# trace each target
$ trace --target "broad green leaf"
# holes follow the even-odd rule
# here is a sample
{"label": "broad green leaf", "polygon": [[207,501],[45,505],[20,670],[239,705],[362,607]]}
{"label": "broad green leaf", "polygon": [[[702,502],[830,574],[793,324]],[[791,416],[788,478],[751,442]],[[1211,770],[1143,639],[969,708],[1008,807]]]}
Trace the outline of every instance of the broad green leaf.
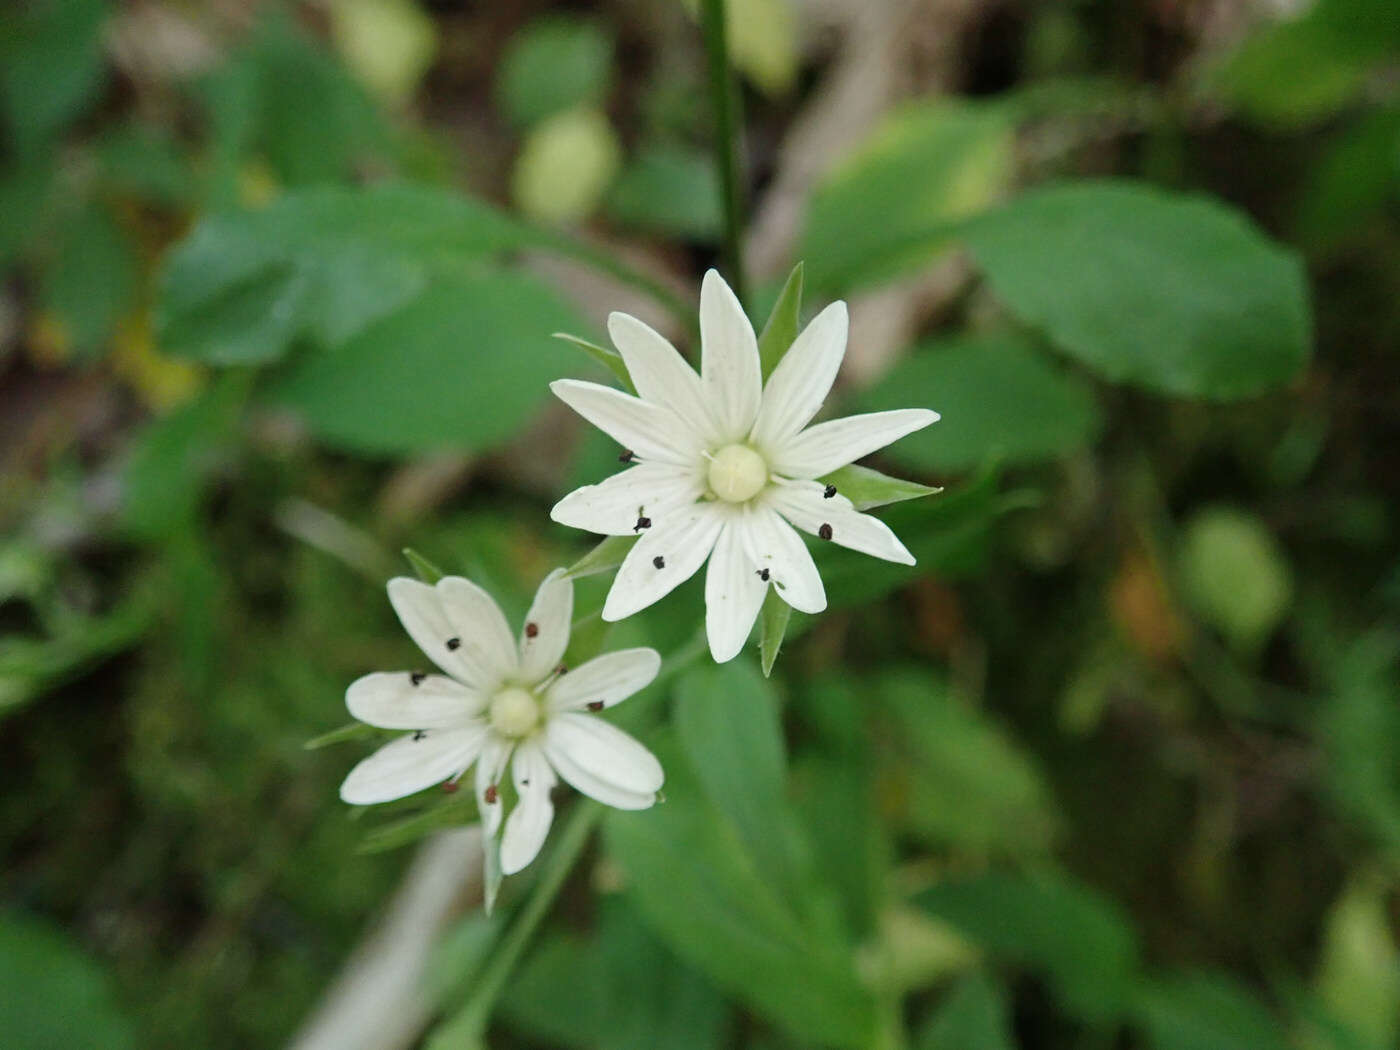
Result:
{"label": "broad green leaf", "polygon": [[938,341],[917,348],[862,399],[863,406],[875,411],[917,404],[934,407],[942,414],[939,422],[902,439],[887,450],[888,458],[918,469],[933,471],[956,471],[976,468],[993,459],[1007,466],[1035,462],[1068,453],[1092,442],[1101,427],[1100,415],[1089,387],[1050,362],[1044,353],[1014,335],[988,335]]}
{"label": "broad green leaf", "polygon": [[1371,231],[1373,223],[1390,202],[1400,199],[1400,106],[1394,105],[1368,114],[1338,131],[1316,154],[1295,213],[1298,236],[1309,245],[1328,249],[1358,234]]}
{"label": "broad green leaf", "polygon": [[518,126],[528,126],[575,105],[602,103],[611,79],[612,40],[596,23],[580,18],[553,16],[538,19],[525,27],[513,37],[498,65],[494,95],[509,119]]}
{"label": "broad green leaf", "polygon": [[441,569],[414,548],[404,548],[402,553],[419,579],[430,584],[435,584],[446,575]]}
{"label": "broad green leaf", "polygon": [[639,537],[635,536],[612,536],[604,539],[590,552],[566,570],[569,577],[576,579],[609,571],[619,566]]}
{"label": "broad green leaf", "polygon": [[823,484],[835,486],[839,493],[851,501],[857,509],[863,511],[895,503],[941,493],[944,489],[888,476],[871,468],[850,464],[819,479]]}
{"label": "broad green leaf", "polygon": [[1400,951],[1392,934],[1388,908],[1390,888],[1382,877],[1369,873],[1353,877],[1328,912],[1324,929],[1320,962],[1316,982],[1318,995],[1331,1017],[1363,1044],[1376,1048],[1393,1047],[1400,1032]]}
{"label": "broad green leaf", "polygon": [[1326,757],[1324,780],[1343,815],[1373,837],[1390,856],[1400,856],[1400,710],[1394,699],[1400,692],[1400,646],[1389,632],[1375,632],[1348,644],[1335,658],[1336,666],[1329,670],[1330,686],[1318,712],[1319,734]]}
{"label": "broad green leaf", "polygon": [[103,135],[96,145],[105,185],[119,192],[167,206],[179,205],[190,199],[194,186],[194,178],[190,163],[182,153],[181,147],[169,131],[153,124],[133,121],[115,126]]}
{"label": "broad green leaf", "polygon": [[528,132],[512,174],[511,185],[513,200],[526,217],[551,226],[576,224],[595,213],[620,166],[621,146],[608,117],[599,109],[577,106],[546,118]]}
{"label": "broad green leaf", "polygon": [[915,1044],[917,1050],[1015,1050],[1016,1043],[1011,1030],[1010,1011],[1005,990],[984,975],[973,974],[959,981],[939,1004],[921,1031]]}
{"label": "broad green leaf", "polygon": [[724,224],[719,180],[711,156],[702,151],[658,143],[642,149],[624,168],[609,192],[606,208],[609,217],[619,225],[647,232],[658,233],[706,244],[718,241]]}
{"label": "broad green leaf", "polygon": [[1005,191],[1012,167],[1013,128],[1005,111],[994,106],[942,100],[914,103],[886,118],[863,147],[848,158],[830,179],[818,187],[810,206],[800,253],[808,268],[807,276],[812,286],[823,291],[868,283],[926,263],[937,252],[947,247],[958,224],[990,206]]}
{"label": "broad green leaf", "polygon": [[778,594],[776,588],[770,587],[766,595],[760,611],[760,650],[762,670],[765,678],[770,676],[781,648],[793,610]]}
{"label": "broad green leaf", "polygon": [[[794,800],[816,864],[831,887],[848,936],[864,942],[876,929],[876,921],[890,893],[893,846],[878,794],[864,737],[855,733],[847,739],[848,752],[839,758],[807,752],[796,756],[792,777]],[[842,689],[844,682],[832,687]]]}
{"label": "broad green leaf", "polygon": [[821,936],[822,925],[801,921],[769,877],[742,848],[739,837],[721,813],[708,803],[689,763],[675,750],[662,747],[659,753],[667,773],[666,803],[643,812],[608,812],[604,833],[609,853],[625,874],[626,893],[653,931],[679,955],[735,997],[809,1046],[867,1046],[874,1020],[872,999],[855,974],[851,944]]}
{"label": "broad green leaf", "polygon": [[103,204],[91,203],[78,212],[59,234],[51,261],[42,274],[42,299],[45,308],[55,314],[74,350],[85,355],[104,349],[121,317],[133,307],[140,268],[134,245]]}
{"label": "broad green leaf", "polygon": [[792,4],[786,0],[728,0],[726,7],[726,23],[730,60],[736,69],[742,73],[762,92],[769,95],[781,95],[788,92],[797,74],[799,63],[797,21]]}
{"label": "broad green leaf", "polygon": [[873,691],[892,717],[888,762],[882,763],[891,777],[903,782],[901,815],[908,830],[937,846],[981,852],[1004,852],[1022,855],[1042,852],[1049,846],[1057,825],[1056,811],[1047,785],[1032,759],[990,719],[959,702],[942,681],[928,673],[911,669],[883,673]]}
{"label": "broad green leaf", "polygon": [[21,153],[28,153],[43,145],[96,101],[101,90],[104,73],[101,35],[110,9],[105,0],[50,0],[11,6],[0,23],[0,107],[12,141]]}
{"label": "broad green leaf", "polygon": [[1220,630],[1233,645],[1252,655],[1266,642],[1288,610],[1292,593],[1292,577],[1289,565],[1275,539],[1261,520],[1245,511],[1228,507],[1211,507],[1198,512],[1185,527],[1178,556],[1184,596],[1204,620]]}
{"label": "broad green leaf", "polygon": [[1127,1003],[1137,971],[1137,943],[1127,915],[1117,905],[1062,873],[1047,871],[1017,875],[995,871],[977,876],[950,879],[921,894],[915,901],[929,913],[949,923],[992,956],[1021,964],[1046,976],[1067,1010],[1090,1023],[1108,1023]]}
{"label": "broad green leaf", "polygon": [[1096,180],[1055,185],[1036,190],[968,224],[964,237],[1001,301],[1022,320],[1042,329],[1058,347],[1108,379],[1167,394],[1225,400],[1248,396],[1291,380],[1310,356],[1312,337],[1308,291],[1299,258],[1262,235],[1244,216],[1217,201],[1173,194],[1126,180]]}
{"label": "broad green leaf", "polygon": [[623,359],[617,351],[565,332],[554,332],[553,338],[559,339],[583,351],[612,372],[627,392],[635,394],[635,390]]}
{"label": "broad green leaf", "polygon": [[47,1050],[71,1047],[87,1050],[130,1050],[138,1045],[133,1025],[120,1006],[107,973],[64,932],[32,918],[14,912],[0,915],[0,1027],[6,1046],[19,1050]]}
{"label": "broad green leaf", "polygon": [[330,444],[369,453],[400,453],[436,449],[481,449],[507,439],[547,397],[549,381],[568,370],[569,353],[546,333],[583,323],[544,284],[524,274],[484,270],[476,275],[438,282],[400,310],[372,324],[338,348],[315,351],[299,358],[271,394],[274,400],[297,410],[319,437]]}
{"label": "broad green leaf", "polygon": [[1277,1022],[1252,994],[1227,973],[1193,972],[1163,977],[1144,982],[1134,997],[1133,1013],[1147,1033],[1153,1050],[1285,1050],[1292,1045]]}
{"label": "broad green leaf", "polygon": [[224,364],[267,361],[280,357],[296,337],[307,332],[330,344],[342,342],[421,294],[434,276],[461,275],[464,265],[538,242],[539,236],[484,203],[443,190],[398,183],[357,190],[324,188],[291,193],[261,211],[210,216],[171,253],[163,279],[157,317],[159,339],[166,352]]}
{"label": "broad green leaf", "polygon": [[343,0],[330,8],[331,28],[338,52],[362,83],[380,98],[393,105],[403,105],[411,99],[432,63],[438,48],[437,22],[414,0]]}
{"label": "broad green leaf", "polygon": [[799,328],[804,277],[804,265],[799,261],[787,278],[770,313],[769,317],[758,340],[762,376],[765,382],[790,347],[799,332]]}

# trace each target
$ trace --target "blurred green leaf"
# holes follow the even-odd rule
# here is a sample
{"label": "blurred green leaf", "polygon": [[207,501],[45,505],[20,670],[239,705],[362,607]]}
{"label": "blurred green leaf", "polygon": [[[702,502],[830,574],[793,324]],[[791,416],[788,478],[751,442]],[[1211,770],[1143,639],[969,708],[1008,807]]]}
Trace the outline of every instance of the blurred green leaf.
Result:
{"label": "blurred green leaf", "polygon": [[1400,106],[1392,106],[1370,113],[1341,129],[1317,154],[1303,188],[1296,215],[1297,234],[1310,245],[1329,249],[1358,233],[1371,230],[1376,217],[1384,213],[1386,206],[1400,198]]}
{"label": "blurred green leaf", "polygon": [[625,166],[609,192],[606,205],[608,216],[619,225],[645,232],[663,234],[701,243],[717,242],[722,230],[723,220],[719,181],[711,157],[704,152],[671,145],[659,144],[645,147]]}
{"label": "blurred green leaf", "polygon": [[762,378],[766,381],[798,335],[804,279],[804,264],[799,261],[789,275],[781,289],[758,340]]}
{"label": "blurred green leaf", "polygon": [[567,371],[570,354],[547,334],[554,329],[582,327],[582,321],[537,279],[523,274],[487,270],[468,277],[441,281],[398,311],[372,324],[338,348],[315,351],[296,360],[271,395],[275,401],[297,410],[321,439],[337,446],[369,453],[399,453],[436,449],[480,449],[505,440],[521,426],[548,394],[548,381]]}
{"label": "blurred green leaf", "polygon": [[104,204],[93,202],[83,207],[61,228],[50,260],[41,277],[43,306],[57,317],[74,350],[85,355],[105,348],[119,319],[134,306],[139,269],[135,247]]}
{"label": "blurred green leaf", "polygon": [[14,146],[22,154],[32,153],[95,103],[103,87],[102,31],[110,9],[104,0],[38,0],[32,3],[12,5],[0,18],[0,106]]}
{"label": "blurred green leaf", "polygon": [[1318,996],[1330,1015],[1363,1045],[1378,1050],[1394,1046],[1400,1031],[1400,953],[1392,933],[1388,907],[1391,888],[1384,879],[1373,873],[1353,876],[1329,911],[1325,923],[1320,963],[1316,980]]}
{"label": "blurred green leaf", "polygon": [[895,503],[941,493],[943,489],[889,476],[870,468],[852,464],[841,468],[819,479],[823,484],[835,486],[839,493],[851,501],[857,509],[863,511]]}
{"label": "blurred green leaf", "polygon": [[1147,1032],[1153,1050],[1284,1050],[1291,1045],[1276,1021],[1251,993],[1226,973],[1193,972],[1153,979],[1144,983],[1135,996],[1133,1012]]}
{"label": "blurred green leaf", "polygon": [[1214,507],[1199,511],[1185,527],[1178,556],[1185,597],[1203,619],[1220,630],[1231,643],[1248,653],[1255,653],[1266,642],[1288,610],[1292,592],[1292,575],[1285,556],[1263,522],[1249,512],[1227,507]]}
{"label": "blurred green leaf", "polygon": [[0,1027],[6,1046],[18,1050],[55,1050],[80,1047],[84,1050],[125,1050],[138,1046],[134,1028],[113,994],[108,975],[65,933],[37,920],[14,912],[0,916]]}
{"label": "blurred green leaf", "polygon": [[1216,201],[1180,196],[1125,180],[1096,180],[1059,184],[1035,190],[969,224],[965,232],[970,249],[1000,298],[1024,321],[1042,328],[1061,349],[1108,379],[1167,394],[1225,400],[1249,396],[1292,379],[1307,362],[1312,342],[1309,294],[1299,259],[1265,237],[1241,214]]}
{"label": "blurred green leaf", "polygon": [[603,102],[611,78],[612,42],[608,34],[592,21],[574,17],[552,16],[535,20],[517,33],[508,46],[498,65],[495,88],[496,100],[510,120],[519,126],[528,126],[573,106]]}
{"label": "blurred green leaf", "polygon": [[760,650],[762,671],[765,678],[770,676],[779,654],[791,617],[792,607],[779,596],[776,588],[769,587],[760,611]]}
{"label": "blurred green leaf", "polygon": [[919,895],[916,902],[931,914],[951,924],[988,953],[1045,974],[1068,1010],[1094,1025],[1110,1022],[1127,1003],[1137,971],[1138,946],[1128,917],[1116,904],[1062,873],[1048,870],[1020,875],[994,871],[976,877],[948,879]]}
{"label": "blurred green leaf", "polygon": [[823,291],[868,283],[927,262],[938,251],[948,247],[957,224],[989,207],[1006,189],[1012,166],[1012,126],[1005,111],[991,106],[942,100],[914,103],[886,118],[863,147],[845,159],[834,175],[819,186],[811,202],[800,252],[812,286]]}
{"label": "blurred green leaf", "polygon": [[1045,354],[1023,339],[1008,333],[941,340],[919,347],[861,399],[863,407],[878,411],[916,403],[940,410],[940,421],[897,442],[886,453],[890,458],[922,470],[953,471],[973,469],[993,459],[1008,466],[1057,457],[1092,443],[1102,424],[1092,391],[1083,383],[1050,363]]}
{"label": "blurred green leaf", "polygon": [[511,179],[512,197],[524,216],[550,226],[575,224],[595,213],[620,166],[621,144],[607,116],[601,110],[580,106],[556,113],[531,128],[518,155]]}
{"label": "blurred green leaf", "polygon": [[154,124],[134,121],[117,125],[103,134],[96,146],[105,184],[119,192],[161,205],[172,206],[184,203],[192,194],[194,181],[191,167],[171,133],[166,129]]}
{"label": "blurred green leaf", "polygon": [[916,1050],[1015,1050],[1017,1045],[1011,1033],[1010,1012],[1005,990],[984,975],[972,974],[958,982],[941,1002],[922,1029],[915,1043]]}

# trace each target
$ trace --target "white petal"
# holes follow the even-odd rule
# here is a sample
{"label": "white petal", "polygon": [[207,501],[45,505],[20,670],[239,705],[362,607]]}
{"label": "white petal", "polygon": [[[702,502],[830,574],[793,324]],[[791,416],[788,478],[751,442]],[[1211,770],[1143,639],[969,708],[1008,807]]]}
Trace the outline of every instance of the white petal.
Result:
{"label": "white petal", "polygon": [[551,383],[551,391],[577,412],[641,459],[690,466],[698,460],[702,445],[702,438],[679,418],[666,409],[605,386],[577,380],[558,380]]}
{"label": "white petal", "polygon": [[601,614],[605,621],[620,620],[654,603],[691,577],[701,566],[712,549],[724,519],[724,513],[713,503],[700,503],[654,524],[629,551],[617,573]]}
{"label": "white petal", "polygon": [[751,560],[760,569],[768,567],[772,583],[781,598],[794,608],[807,613],[817,613],[825,609],[827,602],[820,575],[802,539],[782,517],[769,507],[758,506],[749,508],[741,523],[741,537]]}
{"label": "white petal", "polygon": [[707,410],[699,377],[671,343],[645,323],[627,314],[615,312],[608,317],[609,334],[623,359],[638,394],[642,399],[667,408],[707,442],[716,439],[716,427]]}
{"label": "white petal", "polygon": [[369,674],[352,683],[346,693],[347,708],[353,717],[370,725],[386,729],[438,729],[458,726],[481,713],[487,697],[450,678],[407,671]]}
{"label": "white petal", "polygon": [[471,687],[479,689],[491,686],[483,669],[462,646],[452,649],[447,646],[448,640],[459,636],[457,629],[450,623],[442,604],[441,597],[432,585],[407,577],[395,577],[387,585],[389,599],[403,627],[424,654],[448,674]]}
{"label": "white petal", "polygon": [[923,409],[903,409],[853,416],[818,424],[783,442],[769,453],[773,472],[794,478],[811,479],[825,475],[938,420],[938,413]]}
{"label": "white petal", "polygon": [[340,789],[340,796],[345,802],[358,805],[376,804],[402,798],[458,775],[475,761],[489,733],[487,726],[483,723],[456,729],[415,733],[392,741],[359,763],[346,778]]}
{"label": "white petal", "polygon": [[493,734],[486,741],[476,767],[475,790],[479,814],[482,822],[484,835],[489,838],[494,835],[500,826],[503,808],[498,791],[493,802],[487,800],[487,790],[491,787],[499,787],[513,746],[511,742]]}
{"label": "white petal", "polygon": [[565,755],[567,763],[616,788],[632,793],[654,793],[661,788],[665,777],[660,763],[650,751],[622,730],[596,717],[576,712],[565,712],[550,718],[543,735],[547,755]]}
{"label": "white petal", "polygon": [[512,773],[519,799],[506,823],[501,842],[500,855],[502,872],[506,875],[517,873],[533,861],[541,849],[553,820],[554,810],[550,792],[557,779],[537,744],[532,741],[518,746],[512,761]]}
{"label": "white petal", "polygon": [[496,602],[485,590],[463,577],[445,576],[434,587],[453,635],[443,643],[445,647],[452,647],[478,669],[478,678],[483,692],[493,691],[502,680],[513,675],[518,667],[516,643],[503,614]]}
{"label": "white petal", "polygon": [[544,679],[560,662],[569,641],[573,610],[573,585],[563,569],[555,569],[547,576],[538,589],[526,619],[520,638],[520,674],[525,682],[534,683]]}
{"label": "white petal", "polygon": [[600,703],[606,708],[626,699],[652,682],[659,671],[661,659],[659,653],[649,648],[634,648],[603,654],[556,678],[545,694],[550,711],[559,711],[580,708],[593,703]]}
{"label": "white petal", "polygon": [[740,518],[736,517],[727,521],[711,555],[707,572],[705,597],[707,637],[713,659],[718,663],[726,662],[738,654],[747,640],[769,587],[760,577],[760,569],[751,562],[742,542],[743,526]]}
{"label": "white petal", "polygon": [[842,546],[889,561],[912,565],[916,560],[885,523],[870,515],[856,511],[847,499],[838,495],[829,499],[824,498],[822,486],[817,482],[807,483],[782,482],[769,487],[764,496],[765,502],[803,531],[819,536],[824,525],[831,528],[830,541]]}
{"label": "white petal", "polygon": [[696,467],[683,468],[663,463],[641,463],[613,476],[598,484],[579,488],[557,503],[551,511],[551,517],[562,524],[604,535],[635,535],[638,517],[646,516],[655,521],[683,506],[694,503],[704,490]]}
{"label": "white petal", "polygon": [[704,276],[701,293],[700,318],[702,350],[702,379],[706,401],[719,429],[719,439],[728,442],[740,440],[748,434],[758,413],[762,384],[756,337],[738,299],[717,272],[711,268]]}
{"label": "white petal", "polygon": [[801,332],[773,372],[763,392],[761,407],[752,437],[755,444],[763,450],[778,448],[801,431],[817,413],[829,392],[845,353],[848,333],[848,315],[845,303],[838,301],[829,305]]}
{"label": "white petal", "polygon": [[607,778],[600,776],[580,765],[567,748],[553,747],[547,733],[542,744],[546,756],[560,776],[580,792],[606,805],[625,810],[638,810],[650,807],[656,800],[656,791],[635,791],[620,787]]}

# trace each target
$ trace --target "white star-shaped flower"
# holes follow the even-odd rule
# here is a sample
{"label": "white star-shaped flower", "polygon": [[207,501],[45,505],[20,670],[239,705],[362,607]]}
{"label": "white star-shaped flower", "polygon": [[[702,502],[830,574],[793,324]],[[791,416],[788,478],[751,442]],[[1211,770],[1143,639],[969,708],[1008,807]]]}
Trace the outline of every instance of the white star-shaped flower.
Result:
{"label": "white star-shaped flower", "polygon": [[637,648],[607,653],[570,670],[560,665],[571,631],[574,586],[561,570],[555,570],[540,585],[517,644],[498,605],[484,590],[464,578],[448,576],[432,585],[401,576],[388,582],[389,599],[408,634],[445,675],[406,671],[370,674],[352,683],[345,698],[351,716],[378,728],[414,731],[389,743],[358,764],[340,787],[342,800],[364,806],[402,798],[443,781],[454,781],[475,763],[476,795],[485,835],[494,836],[501,827],[504,807],[500,785],[509,765],[518,800],[505,822],[500,847],[501,872],[511,875],[527,866],[539,852],[553,819],[551,792],[559,777],[598,801],[625,810],[651,807],[663,782],[662,768],[652,753],[624,732],[592,714],[631,696],[654,680],[661,662],[655,649]]}
{"label": "white star-shaped flower", "polygon": [[605,535],[642,535],[619,568],[602,613],[604,620],[620,620],[654,603],[694,574],[709,559],[705,590],[707,635],[714,660],[724,663],[742,650],[771,583],[791,607],[813,614],[826,608],[826,592],[809,552],[792,525],[820,538],[886,560],[913,565],[914,558],[884,522],[856,510],[847,497],[816,480],[939,419],[928,409],[884,411],[808,425],[824,403],[845,353],[848,319],[844,302],[831,303],[799,334],[764,386],[755,334],[734,293],[713,269],[703,280],[700,308],[702,358],[699,376],[667,340],[638,319],[618,312],[609,317],[609,331],[639,396],[589,382],[560,379],[551,389],[574,410],[623,445],[631,467],[599,484],[577,489],[552,508],[554,521]]}

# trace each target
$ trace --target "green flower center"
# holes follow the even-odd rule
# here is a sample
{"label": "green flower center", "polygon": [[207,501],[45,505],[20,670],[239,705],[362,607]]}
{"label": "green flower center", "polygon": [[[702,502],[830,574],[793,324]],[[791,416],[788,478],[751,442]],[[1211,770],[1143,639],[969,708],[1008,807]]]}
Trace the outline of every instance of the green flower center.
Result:
{"label": "green flower center", "polygon": [[768,482],[768,470],[766,462],[756,451],[743,444],[731,444],[720,449],[712,457],[708,472],[709,487],[718,498],[727,502],[738,503],[746,502],[760,492]]}
{"label": "green flower center", "polygon": [[495,695],[489,707],[489,716],[492,727],[501,735],[514,738],[524,737],[536,728],[540,720],[540,709],[536,698],[524,688],[513,686],[504,689]]}

